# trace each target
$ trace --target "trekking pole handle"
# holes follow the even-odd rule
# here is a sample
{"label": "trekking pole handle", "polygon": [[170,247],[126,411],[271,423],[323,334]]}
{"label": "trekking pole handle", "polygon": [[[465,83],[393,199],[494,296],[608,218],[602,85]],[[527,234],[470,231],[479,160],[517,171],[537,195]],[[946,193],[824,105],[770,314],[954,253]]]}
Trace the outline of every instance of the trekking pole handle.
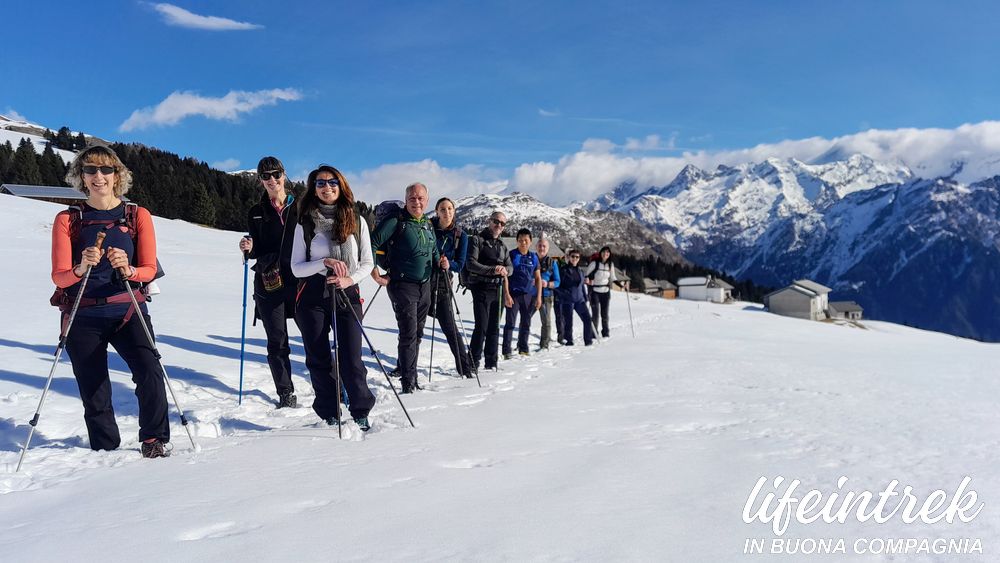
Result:
{"label": "trekking pole handle", "polygon": [[[243,256],[243,260],[244,264],[248,262],[249,256],[249,252],[250,251],[246,250],[242,252]],[[252,236],[251,238],[250,234],[247,234],[242,237],[244,240],[248,240],[252,241]]]}

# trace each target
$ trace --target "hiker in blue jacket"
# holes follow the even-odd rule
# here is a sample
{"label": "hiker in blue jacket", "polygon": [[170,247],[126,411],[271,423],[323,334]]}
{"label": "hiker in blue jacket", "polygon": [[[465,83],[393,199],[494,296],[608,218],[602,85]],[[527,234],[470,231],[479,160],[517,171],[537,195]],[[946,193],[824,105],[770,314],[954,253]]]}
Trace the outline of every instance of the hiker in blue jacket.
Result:
{"label": "hiker in blue jacket", "polygon": [[[549,240],[543,236],[537,244],[542,284],[542,306],[540,311],[541,323],[540,350],[548,349],[551,338],[551,317],[553,309],[555,290],[560,284],[560,274],[557,261],[548,255],[549,249]],[[561,334],[561,329],[557,332]]]}
{"label": "hiker in blue jacket", "polygon": [[532,314],[542,306],[542,282],[539,259],[537,254],[529,250],[532,238],[530,230],[523,228],[517,232],[517,241],[518,247],[510,252],[512,271],[508,279],[509,296],[505,303],[507,319],[505,324],[502,348],[504,359],[508,359],[512,356],[511,343],[513,330],[520,314],[519,333],[517,346],[519,354],[529,356],[528,342]]}
{"label": "hiker in blue jacket", "polygon": [[567,263],[560,267],[561,282],[556,291],[559,304],[562,309],[563,327],[563,334],[566,346],[573,346],[573,314],[575,310],[583,324],[585,345],[591,345],[594,338],[594,331],[584,289],[586,276],[579,266],[580,252],[574,249],[569,251],[567,255]]}
{"label": "hiker in blue jacket", "polygon": [[453,274],[461,272],[466,262],[469,237],[456,223],[454,201],[445,197],[438,200],[435,209],[436,217],[431,220],[435,230],[436,242],[439,253],[447,259],[449,266],[447,270],[436,269],[435,274],[436,278],[432,284],[432,300],[429,314],[437,319],[448,343],[455,360],[458,373],[467,378],[473,377],[473,364],[468,350],[459,336],[459,329],[455,321],[452,299],[453,291],[452,286]]}

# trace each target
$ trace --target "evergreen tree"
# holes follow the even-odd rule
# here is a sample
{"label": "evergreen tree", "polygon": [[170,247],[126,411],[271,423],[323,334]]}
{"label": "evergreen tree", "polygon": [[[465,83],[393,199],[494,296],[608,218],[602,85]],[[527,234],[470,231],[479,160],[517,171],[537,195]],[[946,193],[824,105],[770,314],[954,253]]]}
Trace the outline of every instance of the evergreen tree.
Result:
{"label": "evergreen tree", "polygon": [[63,150],[74,150],[74,143],[71,131],[68,127],[64,126],[58,130],[58,132],[55,137],[55,147]]}
{"label": "evergreen tree", "polygon": [[216,217],[216,210],[213,201],[206,188],[203,184],[197,184],[194,189],[190,207],[190,215],[189,220],[194,223],[211,226],[215,225]]}
{"label": "evergreen tree", "polygon": [[22,138],[14,155],[12,165],[10,172],[10,183],[16,184],[33,185],[39,185],[42,181],[41,173],[38,164],[38,155],[31,141],[26,138]]}
{"label": "evergreen tree", "polygon": [[0,145],[0,184],[5,183],[9,180],[9,172],[11,168],[14,151],[13,147],[9,141],[6,142]]}
{"label": "evergreen tree", "polygon": [[87,147],[87,141],[83,133],[81,131],[73,140],[70,147],[67,148],[70,150],[79,151]]}
{"label": "evergreen tree", "polygon": [[61,157],[54,152],[51,144],[47,144],[39,160],[39,166],[42,184],[50,186],[63,186],[66,169]]}

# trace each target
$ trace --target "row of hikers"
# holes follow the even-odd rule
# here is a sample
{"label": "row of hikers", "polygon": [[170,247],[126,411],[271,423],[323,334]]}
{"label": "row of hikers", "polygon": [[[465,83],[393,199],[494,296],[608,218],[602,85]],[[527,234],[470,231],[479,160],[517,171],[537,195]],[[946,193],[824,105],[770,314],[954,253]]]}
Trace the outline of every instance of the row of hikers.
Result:
{"label": "row of hikers", "polygon": [[[407,186],[402,208],[389,201],[379,206],[379,219],[373,230],[356,210],[354,195],[346,178],[334,166],[320,165],[308,175],[305,192],[297,199],[285,189],[286,171],[280,160],[269,155],[258,162],[257,174],[265,193],[248,213],[248,234],[238,243],[245,260],[255,259],[253,290],[255,317],[261,319],[267,338],[267,359],[278,395],[277,408],[298,406],[291,373],[287,319],[293,318],[300,331],[315,398],[311,408],[330,425],[340,425],[342,398],[358,428],[367,431],[375,397],[367,385],[367,369],[362,361],[363,315],[359,283],[368,275],[387,291],[398,326],[397,374],[404,394],[417,390],[417,359],[427,317],[436,319],[450,346],[458,373],[467,378],[477,374],[482,359],[487,370],[497,366],[501,309],[507,311],[502,350],[505,359],[512,357],[512,331],[518,325],[517,353],[528,355],[531,317],[541,309],[542,329],[540,349],[549,348],[553,308],[559,344],[573,345],[573,312],[581,318],[585,345],[593,342],[600,318],[602,336],[609,336],[608,309],[611,284],[628,285],[618,280],[606,246],[584,272],[577,249],[567,252],[565,263],[548,257],[548,240],[538,240],[538,253],[529,250],[533,236],[527,228],[517,231],[517,248],[509,251],[500,238],[508,221],[502,212],[493,213],[485,230],[472,236],[456,226],[454,202],[447,198],[438,199],[432,220],[425,216],[430,194],[420,182]],[[110,147],[94,144],[79,153],[69,167],[66,181],[88,196],[86,202],[56,215],[52,237],[52,278],[58,288],[52,302],[64,312],[56,364],[63,348],[68,353],[79,388],[91,449],[116,450],[122,442],[112,406],[107,350],[111,344],[130,368],[139,404],[139,435],[143,457],[166,457],[170,438],[166,391],[173,392],[158,353],[146,305],[147,291],[136,290],[163,274],[156,258],[156,240],[149,211],[122,199],[132,183],[131,173]],[[468,347],[456,323],[455,275],[473,295],[475,325]],[[39,415],[31,421],[33,433]]]}

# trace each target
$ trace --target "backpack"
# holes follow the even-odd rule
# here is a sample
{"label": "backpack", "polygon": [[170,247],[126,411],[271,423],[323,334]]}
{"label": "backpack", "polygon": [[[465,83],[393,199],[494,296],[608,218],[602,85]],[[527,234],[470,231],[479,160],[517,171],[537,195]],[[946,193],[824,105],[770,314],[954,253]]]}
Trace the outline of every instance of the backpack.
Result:
{"label": "backpack", "polygon": [[405,208],[404,202],[400,200],[386,200],[377,205],[374,210],[375,216],[375,231],[388,218],[398,216],[399,212]]}
{"label": "backpack", "polygon": [[[116,221],[84,221],[83,216],[84,209],[83,204],[76,204],[68,206],[69,218],[69,233],[71,241],[76,241],[83,227],[98,224],[105,225],[104,229],[109,229],[115,226],[125,226],[133,242],[134,248],[138,249],[138,238],[137,225],[138,205],[133,202],[126,202],[123,217]],[[154,281],[166,275],[157,257],[157,270],[153,281],[140,283],[138,288],[142,293],[146,302],[151,302],[151,295],[160,293]],[[63,288],[57,288],[50,298],[50,304],[61,308],[69,305],[68,298]],[[133,262],[139,253],[135,252],[133,256]],[[74,266],[76,264],[74,256]]]}
{"label": "backpack", "polygon": [[[406,227],[408,221],[402,220],[402,215],[405,211],[405,206],[403,201],[399,200],[386,200],[377,205],[375,209],[376,227],[376,231],[383,225],[385,221],[395,218],[397,221],[393,234],[386,240],[384,244],[391,248],[394,244],[398,236]],[[382,269],[389,272],[388,252],[376,252],[375,255],[376,264]],[[436,236],[432,222],[427,219],[420,228],[428,231],[430,235],[435,241],[436,247]]]}

